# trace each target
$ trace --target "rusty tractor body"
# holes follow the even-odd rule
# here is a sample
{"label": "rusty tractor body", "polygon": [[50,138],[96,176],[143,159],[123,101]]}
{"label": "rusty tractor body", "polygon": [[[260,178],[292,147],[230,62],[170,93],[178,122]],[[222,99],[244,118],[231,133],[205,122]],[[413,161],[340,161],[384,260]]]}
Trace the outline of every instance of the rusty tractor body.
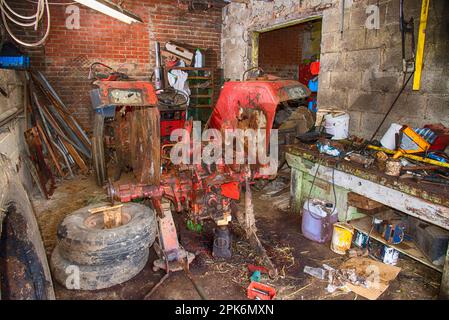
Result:
{"label": "rusty tractor body", "polygon": [[[252,166],[245,164],[231,165],[220,162],[210,165],[204,163],[173,165],[164,154],[165,144],[160,149],[159,124],[159,114],[156,104],[157,97],[154,90],[150,84],[139,84],[139,88],[147,92],[138,94],[136,90],[130,90],[129,85],[115,82],[111,83],[100,82],[96,95],[101,96],[97,100],[103,102],[103,108],[99,102],[95,114],[105,114],[108,110],[100,110],[113,106],[115,114],[120,113],[127,129],[119,130],[120,135],[114,138],[119,139],[123,154],[131,155],[132,165],[137,181],[122,185],[114,185],[110,183],[108,188],[111,199],[127,202],[140,198],[150,198],[159,218],[159,243],[161,259],[156,265],[162,268],[165,260],[167,272],[176,268],[168,264],[186,259],[188,256],[178,243],[170,208],[177,212],[187,212],[194,222],[198,223],[211,218],[221,230],[227,230],[227,226],[234,215],[244,228],[248,238],[253,238],[257,246],[262,247],[257,237],[250,186],[251,180],[259,178],[272,178],[260,174],[258,165]],[[276,112],[285,104],[306,98],[309,93],[308,89],[298,82],[269,77],[241,82],[226,82],[206,127],[220,130],[242,128],[264,129],[268,138],[272,128],[278,128],[276,121]],[[229,237],[214,240],[214,255],[230,257]],[[240,193],[245,188],[245,210],[241,213],[234,203],[240,200]],[[142,109],[138,117],[127,117],[130,107]],[[192,130],[192,122],[186,121],[186,128],[190,134]],[[275,269],[271,262],[267,259],[271,269]]]}

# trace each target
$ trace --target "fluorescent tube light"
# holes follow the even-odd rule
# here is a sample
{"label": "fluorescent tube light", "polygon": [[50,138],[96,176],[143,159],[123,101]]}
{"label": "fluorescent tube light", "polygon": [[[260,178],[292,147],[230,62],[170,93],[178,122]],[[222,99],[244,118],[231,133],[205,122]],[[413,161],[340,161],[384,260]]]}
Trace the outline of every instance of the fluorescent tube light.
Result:
{"label": "fluorescent tube light", "polygon": [[75,0],[75,1],[88,7],[95,10],[119,20],[128,24],[135,22],[143,22],[141,18],[131,12],[126,10],[115,4],[109,1],[105,0]]}

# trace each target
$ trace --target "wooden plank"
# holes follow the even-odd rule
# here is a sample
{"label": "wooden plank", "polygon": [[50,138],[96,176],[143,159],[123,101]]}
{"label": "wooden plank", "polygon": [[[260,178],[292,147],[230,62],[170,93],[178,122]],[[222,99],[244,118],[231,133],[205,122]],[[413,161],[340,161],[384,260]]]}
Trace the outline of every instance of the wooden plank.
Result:
{"label": "wooden plank", "polygon": [[46,145],[48,150],[51,157],[60,176],[61,177],[65,177],[65,175],[54,152],[53,149],[53,147],[49,142],[42,128],[39,123],[40,122],[36,122],[36,125],[38,129],[38,131],[41,137]]}
{"label": "wooden plank", "polygon": [[[388,243],[379,233],[374,230],[370,233],[370,237],[388,246],[393,248],[402,253],[432,268],[440,272],[442,272],[443,267],[434,265],[430,260],[426,258],[419,248],[411,241],[404,241],[401,243],[396,245]],[[365,234],[369,235],[372,225],[372,217],[366,217],[348,222],[357,230]]]}
{"label": "wooden plank", "polygon": [[80,169],[83,174],[87,174],[88,170],[88,168],[85,163],[81,156],[79,154],[71,144],[64,140],[61,140],[68,151],[73,158],[76,163]]}
{"label": "wooden plank", "polygon": [[384,205],[378,202],[353,192],[349,192],[351,193],[348,193],[348,204],[359,209],[370,210],[376,209],[384,207]]}
{"label": "wooden plank", "polygon": [[207,80],[211,79],[211,77],[201,76],[190,76],[189,75],[188,80]]}

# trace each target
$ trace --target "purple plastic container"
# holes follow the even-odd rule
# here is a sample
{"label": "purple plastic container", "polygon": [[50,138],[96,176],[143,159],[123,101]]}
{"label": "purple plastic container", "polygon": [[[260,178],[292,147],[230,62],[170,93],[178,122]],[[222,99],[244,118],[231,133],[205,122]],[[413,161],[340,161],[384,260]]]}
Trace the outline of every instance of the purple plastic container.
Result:
{"label": "purple plastic container", "polygon": [[302,232],[305,237],[315,242],[322,243],[328,242],[331,240],[333,231],[333,224],[338,221],[338,215],[337,210],[332,203],[330,203],[317,199],[310,199],[305,202],[303,207],[302,224]]}

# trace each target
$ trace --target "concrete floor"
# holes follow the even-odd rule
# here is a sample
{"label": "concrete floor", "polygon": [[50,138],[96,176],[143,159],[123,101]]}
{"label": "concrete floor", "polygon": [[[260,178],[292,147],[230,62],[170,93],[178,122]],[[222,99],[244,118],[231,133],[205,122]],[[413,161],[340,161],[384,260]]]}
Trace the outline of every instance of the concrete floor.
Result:
{"label": "concrete floor", "polygon": [[[277,289],[277,298],[289,300],[294,299],[349,299],[365,299],[353,293],[336,292],[331,294],[325,290],[327,283],[308,276],[302,272],[305,265],[320,267],[323,262],[335,268],[349,258],[332,253],[328,244],[318,244],[304,238],[301,234],[300,217],[273,206],[274,201],[261,192],[255,192],[256,222],[260,236],[270,256],[280,272],[280,278],[274,282],[266,278],[266,282]],[[246,288],[249,283],[249,276],[246,267],[248,263],[258,264],[261,260],[247,242],[234,236],[233,258],[229,260],[214,260],[211,255],[212,225],[207,224],[202,234],[196,234],[185,229],[184,215],[175,215],[182,244],[186,249],[198,255],[191,265],[191,271],[210,299],[246,299]],[[89,204],[105,200],[105,191],[95,185],[93,177],[84,177],[80,176],[75,179],[61,182],[51,200],[37,199],[33,200],[47,253],[49,257],[56,243],[56,229],[61,220],[73,211]],[[438,294],[441,274],[407,257],[401,256],[398,266],[402,268],[401,272],[379,299],[435,299]],[[152,249],[150,259],[142,272],[128,282],[106,289],[93,292],[68,290],[55,283],[56,295],[58,299],[142,299],[160,279],[163,275],[163,271],[153,272],[152,265],[155,255]],[[152,299],[200,299],[192,284],[182,271],[172,274],[152,296]]]}

